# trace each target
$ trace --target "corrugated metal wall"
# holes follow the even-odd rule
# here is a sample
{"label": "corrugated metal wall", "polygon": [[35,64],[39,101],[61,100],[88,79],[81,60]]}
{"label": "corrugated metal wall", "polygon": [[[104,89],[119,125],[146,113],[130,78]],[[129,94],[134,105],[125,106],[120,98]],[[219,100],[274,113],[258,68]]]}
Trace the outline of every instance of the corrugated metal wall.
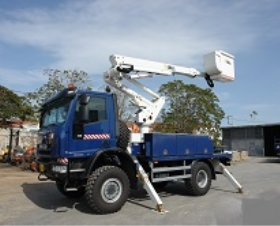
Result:
{"label": "corrugated metal wall", "polygon": [[248,151],[248,155],[251,156],[264,156],[264,141],[261,139],[249,139],[243,140],[245,139],[240,140],[236,139],[231,141],[232,150],[243,151]]}
{"label": "corrugated metal wall", "polygon": [[234,128],[224,128],[222,129],[223,135],[223,144],[226,145],[229,150],[244,151],[248,151],[249,156],[263,156],[265,155],[264,151],[264,147],[263,128],[260,126],[253,126],[255,127]]}

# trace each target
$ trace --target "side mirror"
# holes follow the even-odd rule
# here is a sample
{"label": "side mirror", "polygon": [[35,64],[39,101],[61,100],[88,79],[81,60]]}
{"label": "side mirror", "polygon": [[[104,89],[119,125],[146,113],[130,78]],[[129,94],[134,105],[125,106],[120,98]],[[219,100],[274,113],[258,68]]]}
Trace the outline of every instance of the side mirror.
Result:
{"label": "side mirror", "polygon": [[89,121],[89,115],[88,104],[90,100],[90,96],[89,96],[85,94],[82,94],[79,100],[80,107],[79,105],[79,122],[84,123]]}
{"label": "side mirror", "polygon": [[88,104],[90,100],[90,96],[86,95],[87,94],[82,94],[79,99],[80,106],[81,105],[87,105]]}

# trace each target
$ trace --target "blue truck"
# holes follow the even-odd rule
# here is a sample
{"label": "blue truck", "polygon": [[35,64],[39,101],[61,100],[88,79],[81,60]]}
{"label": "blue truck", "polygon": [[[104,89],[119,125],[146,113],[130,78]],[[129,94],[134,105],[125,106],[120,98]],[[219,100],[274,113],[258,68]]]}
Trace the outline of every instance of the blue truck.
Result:
{"label": "blue truck", "polygon": [[[162,188],[172,181],[184,180],[186,187],[186,192],[198,196],[205,195],[210,188],[212,179],[216,179],[216,175],[219,170],[231,178],[229,172],[224,170],[223,165],[230,165],[231,155],[216,152],[212,139],[206,135],[199,135],[175,133],[150,133],[147,129],[147,125],[155,120],[150,113],[146,111],[149,107],[138,110],[138,123],[141,129],[140,133],[133,135],[124,122],[119,119],[117,97],[114,93],[83,90],[70,86],[48,100],[41,106],[40,129],[38,133],[37,156],[37,162],[39,174],[38,179],[55,181],[58,191],[68,198],[78,198],[84,196],[94,213],[105,214],[115,212],[121,209],[128,197],[131,189],[138,189],[140,185],[145,188],[151,197],[157,204],[156,209],[162,212],[162,203],[156,191]],[[132,69],[116,68],[116,72],[128,74]],[[104,74],[105,80],[108,79],[108,74]],[[241,188],[236,181],[237,188]]]}

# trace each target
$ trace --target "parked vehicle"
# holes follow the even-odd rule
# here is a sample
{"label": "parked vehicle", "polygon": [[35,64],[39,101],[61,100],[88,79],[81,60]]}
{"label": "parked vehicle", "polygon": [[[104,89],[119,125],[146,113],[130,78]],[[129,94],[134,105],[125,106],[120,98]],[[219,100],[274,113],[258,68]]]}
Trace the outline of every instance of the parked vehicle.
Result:
{"label": "parked vehicle", "polygon": [[22,159],[21,168],[23,170],[30,169],[31,171],[35,171],[37,170],[36,157],[36,151],[35,147],[31,146],[32,147],[29,147],[24,151]]}
{"label": "parked vehicle", "polygon": [[7,162],[8,158],[8,146],[7,148],[0,150],[0,162],[5,163]]}
{"label": "parked vehicle", "polygon": [[28,163],[32,163],[35,159],[35,147],[31,146],[32,147],[28,147],[24,153],[23,155],[24,159],[24,161]]}
{"label": "parked vehicle", "polygon": [[[109,92],[98,92],[78,89],[70,86],[46,101],[41,108],[40,129],[38,135],[38,144],[37,148],[39,180],[55,180],[58,191],[65,196],[71,198],[77,198],[85,195],[88,204],[94,212],[101,214],[111,213],[120,210],[128,198],[130,190],[143,186],[156,204],[156,211],[163,212],[162,203],[154,187],[162,187],[171,181],[183,180],[189,193],[198,196],[205,195],[210,188],[212,179],[216,179],[216,173],[218,169],[222,171],[240,191],[241,187],[223,166],[230,164],[231,155],[224,153],[215,153],[213,141],[209,136],[177,133],[172,134],[150,133],[150,129],[164,105],[165,99],[135,80],[142,77],[151,77],[157,74],[165,76],[177,74],[186,75],[193,78],[197,76],[204,77],[210,87],[214,86],[212,79],[225,82],[234,80],[233,56],[220,51],[216,51],[205,57],[206,73],[201,73],[193,69],[167,64],[116,55],[112,55],[110,59],[112,66],[104,75],[105,82],[129,96],[133,102],[139,109],[136,113],[136,122],[140,129],[140,133],[131,133],[124,122],[119,120],[117,98],[115,94]],[[122,83],[123,78],[127,80],[149,94],[154,98],[150,101]],[[131,77],[129,72],[135,72]]]}
{"label": "parked vehicle", "polygon": [[24,152],[23,148],[19,147],[21,146],[16,146],[11,152],[11,164],[15,164],[18,165],[23,162],[23,156]]}

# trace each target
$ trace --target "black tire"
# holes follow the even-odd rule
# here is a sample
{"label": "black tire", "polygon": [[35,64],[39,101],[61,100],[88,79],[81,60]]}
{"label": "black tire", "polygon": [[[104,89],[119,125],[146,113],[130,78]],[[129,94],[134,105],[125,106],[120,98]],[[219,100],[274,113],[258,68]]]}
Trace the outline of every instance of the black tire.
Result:
{"label": "black tire", "polygon": [[76,191],[65,191],[64,187],[64,183],[59,181],[56,181],[56,185],[59,192],[63,195],[69,198],[74,199],[79,198],[83,196],[84,196],[85,192],[85,187],[82,187],[80,188]]}
{"label": "black tire", "polygon": [[197,196],[202,196],[206,194],[209,190],[211,186],[211,171],[209,167],[206,163],[202,162],[197,162],[192,166],[191,177],[191,178],[185,180],[185,184],[187,188],[187,192],[192,195]]}
{"label": "black tire", "polygon": [[87,182],[86,189],[86,198],[87,202],[94,212],[98,214],[106,214],[115,212],[121,209],[128,197],[130,192],[130,183],[128,177],[124,171],[118,167],[114,166],[102,166],[94,171],[89,178]]}
{"label": "black tire", "polygon": [[127,150],[128,142],[129,144],[130,135],[131,131],[128,128],[125,122],[121,121],[119,121],[119,136],[117,142],[117,147],[121,148],[124,152],[125,151]]}

